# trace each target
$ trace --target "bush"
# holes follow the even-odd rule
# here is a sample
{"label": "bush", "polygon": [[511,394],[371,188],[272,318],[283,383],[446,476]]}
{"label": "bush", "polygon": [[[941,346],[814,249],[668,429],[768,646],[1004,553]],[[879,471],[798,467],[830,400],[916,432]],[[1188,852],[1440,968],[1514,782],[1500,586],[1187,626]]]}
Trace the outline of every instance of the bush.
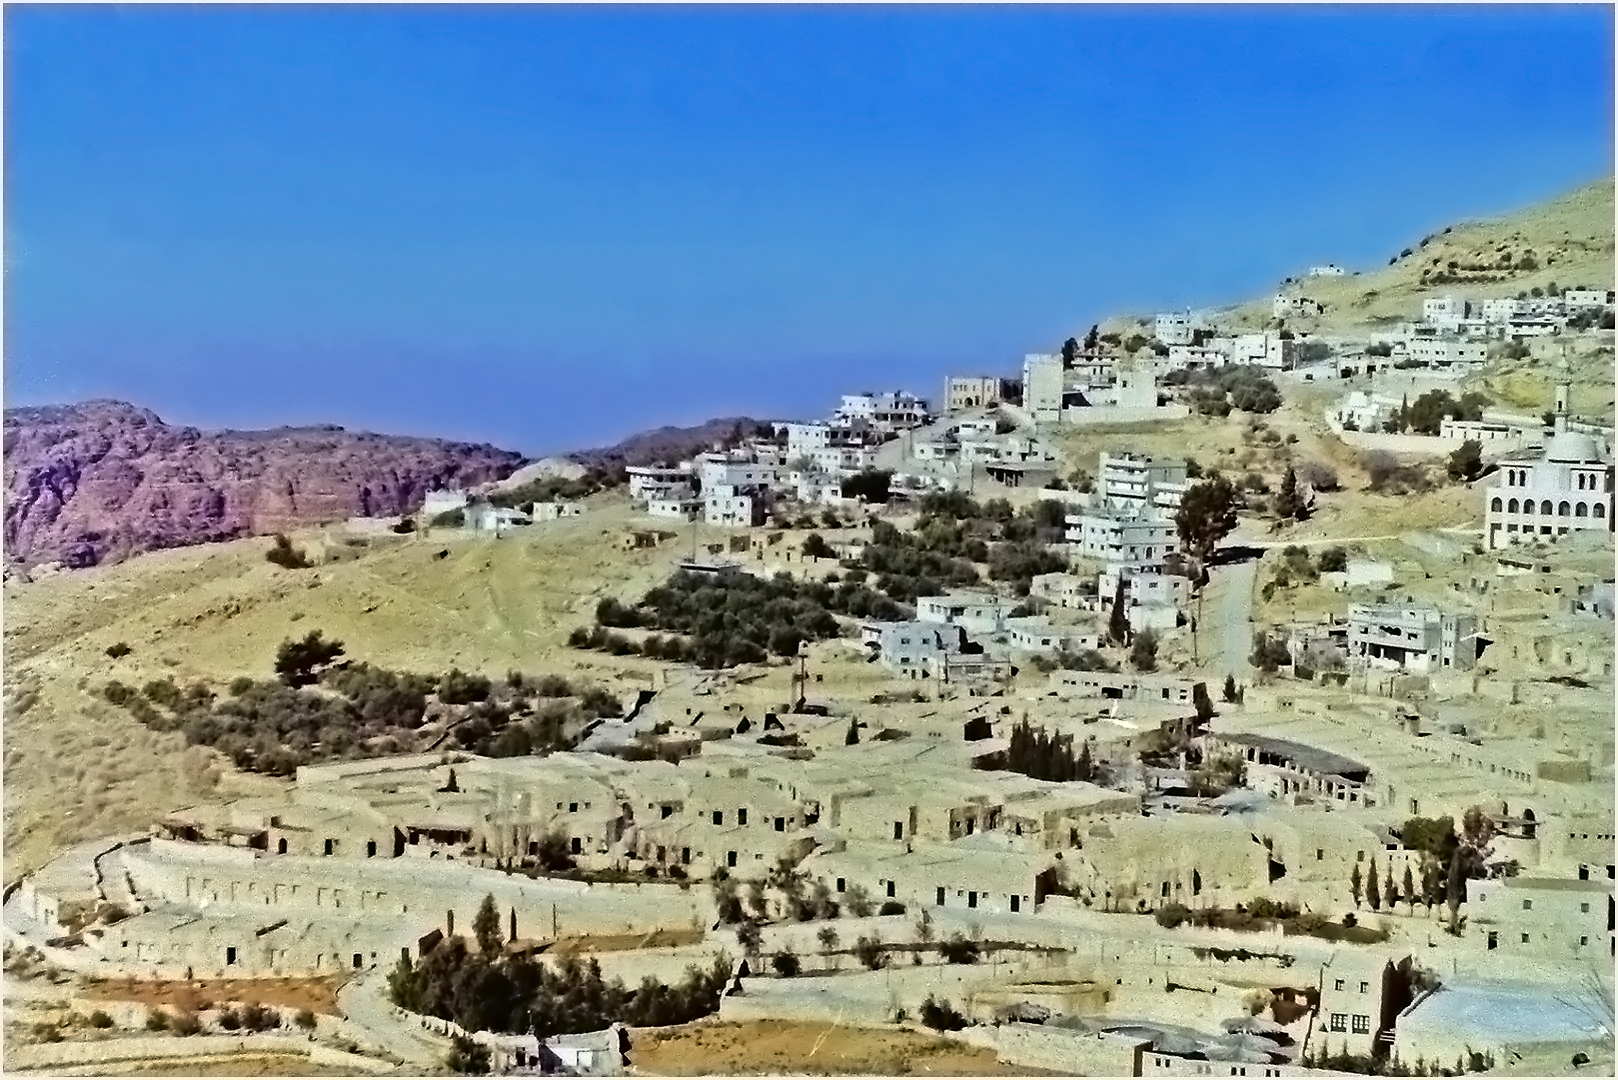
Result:
{"label": "bush", "polygon": [[977,962],[980,954],[980,944],[974,940],[957,931],[948,939],[939,943],[939,951],[947,963],[956,964],[969,964]]}
{"label": "bush", "polygon": [[305,1008],[298,1011],[295,1017],[295,1022],[298,1027],[307,1030],[314,1030],[317,1025],[317,1021],[316,1014],[310,1009]]}
{"label": "bush", "polygon": [[888,961],[888,955],[879,938],[868,936],[861,936],[856,942],[853,953],[867,969],[874,971],[886,966]]}
{"label": "bush", "polygon": [[242,1027],[242,1017],[232,1008],[227,1007],[219,1012],[217,1019],[219,1026],[226,1031],[236,1031]]}
{"label": "bush", "polygon": [[312,564],[301,549],[294,547],[286,535],[277,533],[274,538],[274,544],[266,554],[267,561],[287,569],[300,569],[309,568]]}
{"label": "bush", "polygon": [[490,1071],[490,1053],[487,1047],[475,1042],[467,1036],[457,1034],[453,1036],[451,1048],[446,1054],[445,1063],[450,1072],[460,1075],[487,1075]]}
{"label": "bush", "polygon": [[170,1028],[177,1036],[189,1036],[199,1034],[202,1030],[202,1022],[196,1013],[185,1009],[175,1014],[170,1021]]}
{"label": "bush", "polygon": [[281,1019],[278,1012],[257,1002],[246,1004],[241,1013],[242,1026],[248,1031],[261,1032],[275,1029],[280,1026]]}
{"label": "bush", "polygon": [[147,1015],[145,1022],[145,1027],[148,1031],[159,1032],[168,1030],[170,1026],[170,1019],[167,1013],[160,1009],[152,1009]]}
{"label": "bush", "polygon": [[1176,928],[1187,920],[1191,913],[1189,908],[1178,902],[1171,902],[1158,908],[1154,915],[1155,920],[1159,926],[1170,929]]}
{"label": "bush", "polygon": [[119,706],[126,706],[136,697],[136,691],[132,688],[115,680],[105,685],[102,692],[104,698],[112,704]]}
{"label": "bush", "polygon": [[1318,558],[1318,570],[1322,573],[1346,572],[1348,557],[1347,550],[1340,546],[1333,546],[1324,550]]}
{"label": "bush", "polygon": [[901,915],[906,912],[906,906],[901,902],[892,899],[884,901],[877,913],[882,916]]}
{"label": "bush", "polygon": [[254,680],[247,676],[239,676],[232,679],[228,685],[228,690],[232,697],[238,697],[251,691],[255,685]]}
{"label": "bush", "polygon": [[106,1029],[114,1026],[114,1022],[111,1016],[103,1010],[95,1010],[89,1014],[88,1021],[91,1026],[98,1029]]}
{"label": "bush", "polygon": [[964,1029],[967,1025],[966,1018],[954,1008],[948,1000],[940,1001],[930,994],[922,1004],[919,1015],[923,1024],[936,1031],[956,1031]]}
{"label": "bush", "polygon": [[792,977],[797,975],[801,969],[801,963],[799,957],[789,950],[784,949],[774,954],[772,958],[772,966],[777,973],[784,977]]}
{"label": "bush", "polygon": [[109,658],[118,659],[128,655],[134,650],[125,642],[120,641],[110,646],[104,651]]}

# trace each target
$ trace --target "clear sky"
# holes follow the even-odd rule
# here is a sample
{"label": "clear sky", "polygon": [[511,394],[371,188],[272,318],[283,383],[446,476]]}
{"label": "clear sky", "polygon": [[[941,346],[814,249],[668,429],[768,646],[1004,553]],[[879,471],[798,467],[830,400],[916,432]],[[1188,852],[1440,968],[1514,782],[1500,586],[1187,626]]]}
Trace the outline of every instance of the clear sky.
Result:
{"label": "clear sky", "polygon": [[1613,170],[1613,15],[1611,6],[1391,8],[1199,7],[199,7],[6,5],[5,14],[6,403],[125,397],[180,423],[211,427],[315,423],[472,439],[538,454],[607,442],[641,428],[723,415],[815,416],[846,391],[903,387],[937,398],[944,373],[1006,372],[1108,314],[1246,300],[1316,261],[1371,269],[1434,226],[1531,204]]}

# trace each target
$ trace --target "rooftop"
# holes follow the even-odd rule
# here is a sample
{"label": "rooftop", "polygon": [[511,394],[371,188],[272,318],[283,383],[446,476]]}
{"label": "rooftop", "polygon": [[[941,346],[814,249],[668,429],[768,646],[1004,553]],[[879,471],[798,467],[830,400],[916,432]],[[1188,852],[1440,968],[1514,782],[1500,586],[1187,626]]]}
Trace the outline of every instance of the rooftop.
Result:
{"label": "rooftop", "polygon": [[1213,733],[1220,741],[1249,746],[1282,756],[1307,770],[1320,773],[1340,775],[1369,772],[1369,766],[1350,758],[1325,750],[1277,737],[1243,733]]}

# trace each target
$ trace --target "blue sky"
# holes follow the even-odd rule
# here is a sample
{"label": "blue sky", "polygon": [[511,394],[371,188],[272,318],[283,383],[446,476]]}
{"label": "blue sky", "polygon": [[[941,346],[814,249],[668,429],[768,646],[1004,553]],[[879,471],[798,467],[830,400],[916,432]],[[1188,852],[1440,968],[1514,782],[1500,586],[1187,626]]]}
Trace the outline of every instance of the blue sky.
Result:
{"label": "blue sky", "polygon": [[119,396],[204,428],[314,422],[485,441],[536,454],[607,442],[641,428],[728,414],[817,416],[843,391],[904,386],[936,398],[944,373],[1005,371],[1109,314],[1245,300],[1313,261],[1371,268],[1432,227],[1545,199],[1613,171],[1612,7],[1175,7],[200,7],[8,5],[5,10],[6,404]]}

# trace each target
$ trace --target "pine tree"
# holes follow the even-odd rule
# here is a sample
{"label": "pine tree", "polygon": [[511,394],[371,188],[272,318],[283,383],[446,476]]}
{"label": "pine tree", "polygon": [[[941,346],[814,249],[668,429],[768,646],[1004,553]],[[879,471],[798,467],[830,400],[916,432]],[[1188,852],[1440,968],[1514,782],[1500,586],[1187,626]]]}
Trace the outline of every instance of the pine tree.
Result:
{"label": "pine tree", "polygon": [[1399,897],[1396,891],[1391,862],[1389,862],[1386,869],[1384,882],[1383,895],[1386,900],[1388,908],[1392,911]]}
{"label": "pine tree", "polygon": [[1374,859],[1374,856],[1371,861],[1367,877],[1366,892],[1367,903],[1372,910],[1379,910],[1381,906],[1381,889]]}
{"label": "pine tree", "polygon": [[857,745],[860,741],[858,730],[858,723],[857,719],[851,719],[845,739],[845,745]]}
{"label": "pine tree", "polygon": [[1092,781],[1095,777],[1095,770],[1089,742],[1085,741],[1081,746],[1077,762],[1076,779],[1083,781]]}
{"label": "pine tree", "polygon": [[1416,897],[1412,872],[1407,860],[1404,870],[1402,882],[1402,892],[1412,915]]}
{"label": "pine tree", "polygon": [[1360,867],[1357,862],[1352,868],[1350,882],[1351,893],[1356,908],[1360,907],[1363,890],[1363,879]]}
{"label": "pine tree", "polygon": [[1227,703],[1235,704],[1239,701],[1236,682],[1233,675],[1227,674],[1223,689],[1223,700]]}

